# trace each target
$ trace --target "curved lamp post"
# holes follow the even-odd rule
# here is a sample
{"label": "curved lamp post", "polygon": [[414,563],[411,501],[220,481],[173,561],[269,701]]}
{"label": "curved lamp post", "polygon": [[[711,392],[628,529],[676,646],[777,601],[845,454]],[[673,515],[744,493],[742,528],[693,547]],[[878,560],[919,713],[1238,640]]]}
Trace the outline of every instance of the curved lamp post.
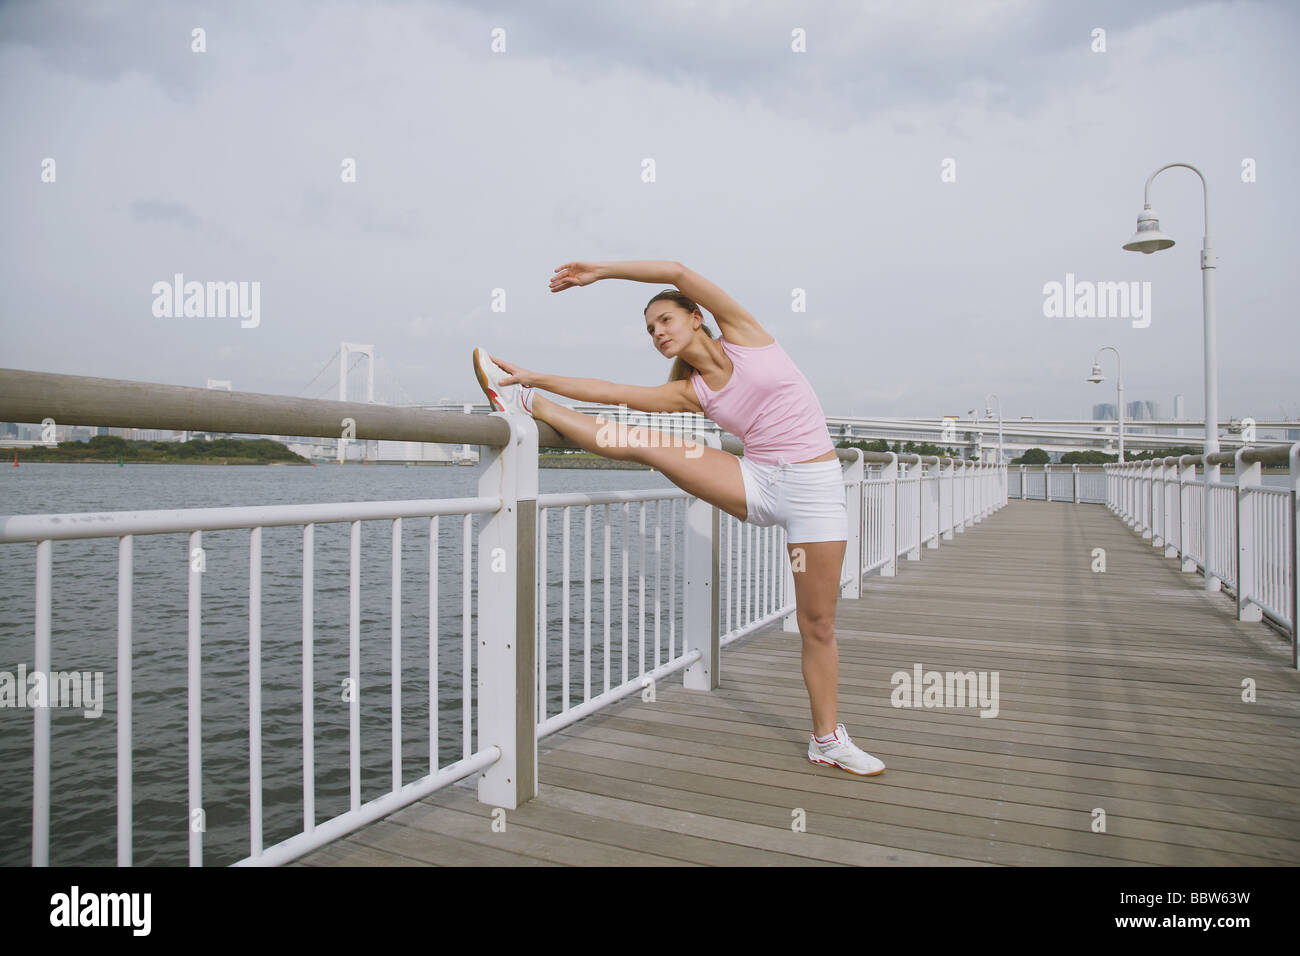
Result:
{"label": "curved lamp post", "polygon": [[1088,381],[1099,385],[1104,379],[1101,373],[1100,362],[1101,351],[1110,350],[1115,353],[1117,362],[1118,440],[1118,463],[1124,463],[1124,408],[1122,374],[1122,367],[1119,350],[1112,346],[1106,346],[1099,349],[1094,358],[1094,363]]}
{"label": "curved lamp post", "polygon": [[[1201,265],[1203,280],[1205,425],[1204,454],[1208,456],[1219,451],[1217,409],[1217,370],[1215,336],[1215,292],[1214,279],[1216,260],[1211,243],[1208,184],[1199,169],[1187,163],[1171,163],[1159,168],[1147,179],[1144,189],[1144,208],[1138,219],[1136,233],[1122,248],[1147,254],[1172,247],[1175,241],[1160,231],[1158,219],[1149,201],[1149,192],[1152,181],[1161,172],[1172,167],[1185,167],[1196,173],[1202,182],[1204,205],[1204,232]],[[1203,469],[1204,497],[1203,524],[1203,559],[1205,567],[1205,591],[1220,590],[1221,581],[1210,573],[1211,537],[1210,483],[1220,479],[1220,466],[1206,464]]]}
{"label": "curved lamp post", "polygon": [[986,407],[986,417],[991,418],[993,413],[992,405],[989,401],[992,397],[997,403],[999,432],[998,430],[998,464],[1001,464],[1003,459],[1003,437],[1002,414],[1000,403],[1000,397],[991,393],[985,397]]}

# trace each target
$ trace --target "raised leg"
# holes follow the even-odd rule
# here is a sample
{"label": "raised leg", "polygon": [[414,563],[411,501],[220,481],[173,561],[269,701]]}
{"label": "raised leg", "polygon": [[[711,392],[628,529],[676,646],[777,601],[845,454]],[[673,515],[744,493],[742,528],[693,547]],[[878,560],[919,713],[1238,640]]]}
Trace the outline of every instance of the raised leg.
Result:
{"label": "raised leg", "polygon": [[747,515],[747,503],[739,463],[734,455],[696,443],[684,445],[680,437],[641,426],[630,427],[597,418],[560,405],[541,396],[533,395],[533,412],[535,419],[545,422],[584,450],[613,459],[638,461],[656,468],[683,490],[716,506],[744,522]]}

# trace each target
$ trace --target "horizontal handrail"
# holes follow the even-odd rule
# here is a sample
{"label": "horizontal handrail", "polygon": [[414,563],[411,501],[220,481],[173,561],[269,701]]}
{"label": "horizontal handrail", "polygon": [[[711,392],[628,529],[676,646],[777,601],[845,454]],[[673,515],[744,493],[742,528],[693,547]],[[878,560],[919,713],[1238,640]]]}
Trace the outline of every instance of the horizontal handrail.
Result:
{"label": "horizontal handrail", "polygon": [[[502,447],[509,441],[510,429],[500,416],[302,398],[0,368],[0,421],[39,422],[49,418],[60,424],[331,438],[342,437],[345,419],[353,423],[350,437],[360,440],[378,439]],[[577,447],[544,422],[537,422],[539,443],[543,447]]]}
{"label": "horizontal handrail", "polygon": [[244,506],[134,512],[114,512],[0,516],[0,543],[79,539],[296,525],[476,513],[494,513],[502,506],[499,496],[391,501],[326,503],[302,505]]}
{"label": "horizontal handrail", "polygon": [[538,507],[563,507],[589,505],[598,505],[657,500],[674,498],[685,499],[693,497],[683,489],[653,489],[637,491],[593,492],[570,492],[539,494],[537,499]]}

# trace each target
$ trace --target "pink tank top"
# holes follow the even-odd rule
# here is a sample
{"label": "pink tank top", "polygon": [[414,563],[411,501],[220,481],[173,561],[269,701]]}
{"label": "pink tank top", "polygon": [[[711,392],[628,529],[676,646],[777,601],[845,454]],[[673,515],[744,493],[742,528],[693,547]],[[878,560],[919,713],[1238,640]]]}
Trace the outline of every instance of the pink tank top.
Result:
{"label": "pink tank top", "polygon": [[731,377],[719,391],[710,390],[697,370],[692,373],[691,380],[706,416],[742,441],[746,458],[757,463],[799,462],[818,457],[834,449],[821,405],[809,383],[777,341],[761,347],[749,347],[732,344],[720,336],[718,341],[735,366]]}

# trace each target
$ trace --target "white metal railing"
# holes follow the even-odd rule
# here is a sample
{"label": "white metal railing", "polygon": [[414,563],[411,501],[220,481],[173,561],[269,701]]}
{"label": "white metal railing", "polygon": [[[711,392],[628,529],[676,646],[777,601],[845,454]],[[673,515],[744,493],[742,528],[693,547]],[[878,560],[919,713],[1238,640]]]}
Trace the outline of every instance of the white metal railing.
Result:
{"label": "white metal railing", "polygon": [[[685,625],[691,616],[683,614],[676,595],[687,595],[692,527],[686,518],[698,500],[679,490],[538,495],[537,735],[539,739],[649,684],[702,659],[701,647],[687,648]],[[581,564],[581,653],[575,655],[572,599],[575,557]],[[595,573],[600,586],[593,595],[593,516],[601,559]],[[571,519],[576,511],[582,522],[581,547],[573,548]],[[555,536],[560,538],[557,568],[550,569]],[[708,538],[695,535],[696,549],[709,546]],[[559,619],[552,622],[549,612],[556,605]],[[600,628],[593,645],[593,622]],[[598,688],[593,695],[593,667]]]}
{"label": "white metal railing", "polygon": [[[471,747],[472,699],[467,683],[462,699],[463,759],[445,766],[439,765],[437,584],[442,550],[439,546],[439,516],[462,517],[463,542],[470,544],[472,515],[500,513],[500,497],[24,516],[0,518],[0,543],[36,542],[35,671],[50,673],[52,557],[54,542],[98,538],[118,539],[118,609],[117,864],[132,865],[133,750],[132,721],[134,590],[134,539],[141,535],[186,534],[188,538],[187,700],[189,864],[202,865],[206,815],[204,811],[202,737],[202,585],[207,559],[202,533],[248,528],[249,846],[249,856],[240,863],[275,864],[293,859],[468,774],[485,769],[500,758],[500,748],[491,745],[477,750]],[[262,529],[296,525],[302,528],[302,779],[303,829],[298,835],[269,847],[263,847],[261,661]],[[350,810],[322,824],[316,821],[314,604],[315,526],[344,521],[350,526],[349,595],[349,762]],[[361,734],[360,610],[361,522],[382,520],[391,522],[392,557],[391,790],[377,799],[361,803]],[[403,518],[429,521],[429,773],[409,783],[404,783],[401,736],[401,598]],[[35,708],[32,865],[48,865],[50,794],[50,708]],[[464,640],[460,665],[465,676],[470,673],[469,565],[473,548],[464,548]]]}
{"label": "white metal railing", "polygon": [[[194,866],[204,860],[203,648],[203,533],[248,528],[248,853],[237,866],[285,863],[470,774],[479,773],[479,800],[510,809],[536,795],[537,739],[679,670],[688,689],[717,688],[721,647],[780,618],[786,630],[797,630],[793,579],[782,529],[745,524],[679,489],[591,494],[537,493],[537,425],[531,418],[496,414],[508,424],[509,440],[501,446],[482,445],[479,497],[454,499],[0,517],[0,543],[35,542],[35,669],[50,671],[52,551],[58,541],[93,538],[118,539],[117,863],[131,866],[133,857],[133,542],[140,535],[187,534],[189,550],[186,690],[188,860]],[[851,528],[841,579],[841,596],[858,598],[866,574],[895,575],[899,556],[912,560],[1005,505],[1005,468],[952,459],[840,449]],[[296,834],[265,847],[263,759],[263,529],[301,527],[301,625],[302,827]],[[315,586],[316,527],[333,523],[348,525],[348,810],[322,822],[317,821]],[[391,620],[388,637],[390,770],[383,795],[364,802],[361,720],[362,522],[390,521]],[[421,540],[428,521],[429,685],[428,771],[412,781],[403,754],[402,598],[404,521],[414,521]],[[460,691],[461,759],[443,766],[439,757],[439,674],[449,670],[439,653],[438,602],[439,571],[448,564],[439,540],[439,520],[460,517],[461,565]],[[34,716],[32,863],[48,866],[50,842],[50,709],[37,706]],[[580,573],[582,609],[580,630],[574,598]],[[697,433],[696,439],[718,448],[718,436]]]}
{"label": "white metal railing", "polygon": [[[1300,442],[1287,447],[1245,448],[1206,456],[1192,455],[1106,465],[1107,506],[1167,557],[1179,557],[1183,572],[1202,572],[1211,591],[1227,586],[1236,596],[1238,620],[1259,621],[1265,616],[1291,631],[1293,666],[1300,667],[1296,638],[1298,592],[1296,568],[1300,558],[1296,533],[1300,484]],[[1262,486],[1263,463],[1287,464],[1286,487]],[[1232,481],[1219,480],[1222,464],[1233,463]],[[1205,494],[1210,494],[1208,529],[1205,520]]]}
{"label": "white metal railing", "polygon": [[1107,477],[1101,465],[1058,464],[1028,465],[1022,464],[1008,471],[1009,485],[1007,496],[1027,500],[1040,500],[1070,503],[1093,503],[1104,504],[1107,500]]}
{"label": "white metal railing", "polygon": [[[538,495],[537,735],[539,739],[681,669],[689,686],[708,687],[710,636],[716,631],[718,648],[782,618],[785,630],[798,630],[793,584],[784,529],[743,523],[679,489],[648,491]],[[1002,505],[1003,469],[969,462],[843,449],[851,535],[841,576],[841,595],[859,597],[862,577],[875,571],[893,576],[899,555],[919,559],[921,546],[934,547]],[[715,579],[719,605],[713,612],[697,585]],[[695,439],[717,448],[716,435],[695,433]],[[868,457],[881,468],[868,479],[864,465]],[[575,592],[580,592],[581,614],[577,614]],[[922,479],[921,467],[935,469]],[[954,508],[956,498],[969,503]]]}

